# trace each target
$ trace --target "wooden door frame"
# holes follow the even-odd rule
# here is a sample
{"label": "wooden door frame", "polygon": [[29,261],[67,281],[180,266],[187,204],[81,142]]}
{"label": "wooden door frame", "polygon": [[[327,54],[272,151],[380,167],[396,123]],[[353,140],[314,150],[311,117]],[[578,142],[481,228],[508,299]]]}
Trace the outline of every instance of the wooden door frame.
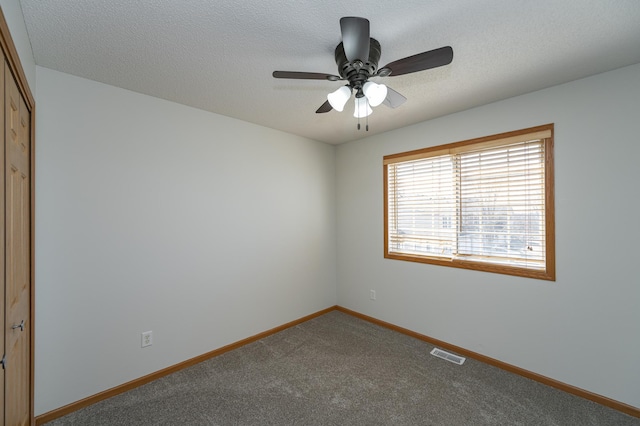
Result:
{"label": "wooden door frame", "polygon": [[12,74],[16,81],[20,93],[23,97],[26,105],[31,114],[30,131],[30,250],[30,328],[30,357],[29,386],[30,390],[29,401],[29,416],[31,425],[35,425],[34,408],[34,363],[35,341],[35,273],[34,269],[35,261],[35,100],[31,91],[15,45],[11,36],[10,31],[1,7],[0,8],[0,45]]}

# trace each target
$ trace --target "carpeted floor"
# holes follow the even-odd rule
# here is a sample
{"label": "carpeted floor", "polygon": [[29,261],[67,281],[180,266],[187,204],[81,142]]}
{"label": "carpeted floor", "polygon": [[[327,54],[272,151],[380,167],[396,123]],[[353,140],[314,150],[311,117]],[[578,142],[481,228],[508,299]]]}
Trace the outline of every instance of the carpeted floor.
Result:
{"label": "carpeted floor", "polygon": [[639,419],[471,359],[459,366],[430,355],[431,345],[340,312],[335,311],[112,398],[93,405],[48,423],[47,425],[279,425],[520,425],[640,426]]}

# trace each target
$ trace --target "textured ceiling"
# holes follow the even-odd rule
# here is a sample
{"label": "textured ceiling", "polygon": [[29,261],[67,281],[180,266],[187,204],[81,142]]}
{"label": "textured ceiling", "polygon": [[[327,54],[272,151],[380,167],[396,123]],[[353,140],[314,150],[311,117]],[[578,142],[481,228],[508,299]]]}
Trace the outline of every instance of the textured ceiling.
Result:
{"label": "textured ceiling", "polygon": [[[37,65],[333,144],[341,143],[635,63],[640,63],[640,0],[407,0],[403,1],[363,0],[342,1],[260,0],[20,0]],[[448,66],[403,76],[372,79],[385,83],[409,99],[396,110],[380,105],[369,118],[369,132],[356,130],[352,99],[343,112],[315,113],[328,94],[344,82],[273,79],[273,70],[304,71],[337,74],[333,51],[340,40],[339,18],[343,16],[361,16],[370,20],[371,34],[383,47],[379,66],[407,56],[447,45],[454,47],[454,61]]]}

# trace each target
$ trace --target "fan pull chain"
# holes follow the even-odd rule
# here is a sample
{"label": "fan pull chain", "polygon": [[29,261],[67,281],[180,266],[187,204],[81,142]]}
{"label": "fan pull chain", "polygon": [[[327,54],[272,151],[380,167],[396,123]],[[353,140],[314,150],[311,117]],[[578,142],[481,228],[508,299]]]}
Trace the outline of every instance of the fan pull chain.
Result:
{"label": "fan pull chain", "polygon": [[[357,114],[358,121],[357,125],[357,129],[359,130],[361,129],[360,120],[360,104],[356,102]],[[367,132],[369,131],[368,120],[368,116],[367,114],[365,123],[365,128]]]}

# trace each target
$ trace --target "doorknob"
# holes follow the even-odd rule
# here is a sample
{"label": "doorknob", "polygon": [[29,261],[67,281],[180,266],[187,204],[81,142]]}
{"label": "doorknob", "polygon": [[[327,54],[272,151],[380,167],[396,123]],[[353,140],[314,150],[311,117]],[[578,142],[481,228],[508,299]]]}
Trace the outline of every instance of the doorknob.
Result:
{"label": "doorknob", "polygon": [[21,331],[24,331],[24,320],[22,320],[20,324],[14,325],[13,324],[12,329],[15,329],[20,328]]}

